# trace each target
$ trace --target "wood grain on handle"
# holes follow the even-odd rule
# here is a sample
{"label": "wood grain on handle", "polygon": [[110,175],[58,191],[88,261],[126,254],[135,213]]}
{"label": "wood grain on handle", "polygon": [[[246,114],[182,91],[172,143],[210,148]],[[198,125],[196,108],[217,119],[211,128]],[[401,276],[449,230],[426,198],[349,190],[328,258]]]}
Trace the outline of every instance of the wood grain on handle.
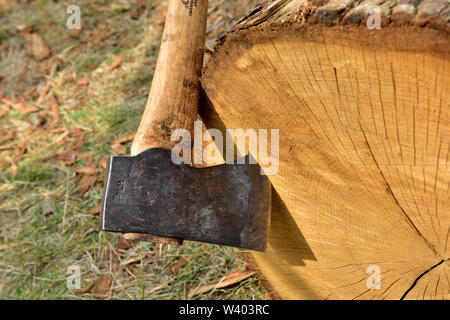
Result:
{"label": "wood grain on handle", "polygon": [[150,148],[162,148],[170,150],[177,143],[170,140],[172,132],[177,129],[186,129],[192,132],[194,122],[196,118],[199,100],[199,78],[203,61],[203,53],[200,49],[204,46],[208,0],[170,0],[160,51],[148,101],[138,130],[131,148],[132,155],[136,155]]}

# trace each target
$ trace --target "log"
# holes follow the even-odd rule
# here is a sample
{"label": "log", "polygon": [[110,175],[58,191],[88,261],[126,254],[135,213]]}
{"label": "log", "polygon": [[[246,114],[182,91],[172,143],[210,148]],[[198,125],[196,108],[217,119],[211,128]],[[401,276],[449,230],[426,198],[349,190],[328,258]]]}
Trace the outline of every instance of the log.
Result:
{"label": "log", "polygon": [[[268,250],[264,253],[247,253],[273,297],[287,299],[448,299],[450,295],[450,166],[449,162],[450,144],[450,6],[448,0],[382,1],[273,0],[262,2],[219,40],[214,52],[203,72],[201,81],[204,94],[200,115],[208,128],[279,129],[279,169],[277,174],[269,176],[274,188],[272,220]],[[371,5],[379,7],[379,29],[373,27],[376,21]]]}

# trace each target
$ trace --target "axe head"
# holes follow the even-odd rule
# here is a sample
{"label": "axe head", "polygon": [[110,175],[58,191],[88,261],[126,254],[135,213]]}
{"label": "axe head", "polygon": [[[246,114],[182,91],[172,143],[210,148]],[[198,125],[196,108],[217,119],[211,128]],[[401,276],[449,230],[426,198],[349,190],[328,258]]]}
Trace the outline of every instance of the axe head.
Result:
{"label": "axe head", "polygon": [[269,226],[271,205],[271,185],[267,177],[261,174],[261,167],[257,164],[250,164],[248,156],[233,163],[205,168],[195,168],[183,164],[179,165],[173,163],[170,151],[162,149],[150,149],[134,157],[111,157],[107,166],[101,217],[101,229],[105,231],[128,233],[142,233],[224,245],[264,251],[266,247]]}

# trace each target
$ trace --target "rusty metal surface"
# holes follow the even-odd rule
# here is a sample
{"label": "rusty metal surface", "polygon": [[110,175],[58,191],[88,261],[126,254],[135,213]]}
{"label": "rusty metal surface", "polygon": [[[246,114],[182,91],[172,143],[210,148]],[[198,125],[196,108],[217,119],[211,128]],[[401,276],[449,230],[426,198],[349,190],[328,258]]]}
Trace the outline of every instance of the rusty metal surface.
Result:
{"label": "rusty metal surface", "polygon": [[143,233],[225,245],[263,251],[266,246],[270,217],[271,186],[267,177],[260,174],[259,164],[249,164],[247,156],[244,164],[228,164],[206,168],[194,168],[189,166],[174,164],[171,159],[171,152],[163,149],[150,149],[134,157],[111,157],[108,164],[101,218],[101,229],[105,231]]}

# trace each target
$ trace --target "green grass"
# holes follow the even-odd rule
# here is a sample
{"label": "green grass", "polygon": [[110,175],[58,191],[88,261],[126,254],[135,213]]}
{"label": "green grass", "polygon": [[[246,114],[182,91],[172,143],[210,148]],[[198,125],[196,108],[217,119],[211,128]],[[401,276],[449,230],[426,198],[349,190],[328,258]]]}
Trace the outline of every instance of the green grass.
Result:
{"label": "green grass", "polygon": [[[36,91],[34,98],[28,98],[29,103],[35,103],[40,90],[48,80],[52,85],[52,93],[58,98],[60,121],[51,120],[48,97],[41,103],[41,112],[22,115],[14,111],[0,119],[0,131],[16,131],[16,138],[0,145],[14,144],[13,148],[0,149],[0,273],[0,299],[94,299],[90,294],[76,295],[67,288],[67,268],[72,265],[81,266],[81,286],[93,284],[105,273],[113,276],[111,299],[186,299],[190,288],[215,280],[238,269],[245,269],[245,263],[238,252],[231,248],[192,242],[187,242],[182,246],[175,246],[136,242],[132,248],[121,252],[116,249],[118,235],[99,231],[99,218],[88,213],[101,202],[103,173],[99,168],[93,186],[82,196],[78,192],[80,176],[73,170],[88,163],[89,157],[98,164],[101,159],[111,155],[111,144],[114,139],[135,132],[145,105],[158,53],[153,48],[158,47],[161,35],[157,20],[148,17],[145,11],[138,20],[131,20],[128,11],[110,7],[112,1],[95,2],[101,9],[94,7],[91,1],[78,1],[82,11],[83,32],[76,38],[68,37],[64,21],[65,3],[37,0],[29,3],[19,2],[9,14],[0,15],[0,55],[10,49],[12,53],[0,65],[0,75],[6,77],[0,83],[0,90],[9,95],[16,93],[23,95],[31,89]],[[26,56],[23,39],[16,30],[16,25],[33,25],[34,31],[43,28],[43,35],[56,54],[61,54],[62,60],[60,67],[53,77],[39,70],[39,64],[33,60],[24,79],[10,67],[15,64],[22,65]],[[255,276],[232,287],[203,294],[194,299],[262,299],[265,295]],[[86,130],[83,146],[74,151],[83,157],[71,165],[55,158],[56,153],[63,152],[79,139],[70,135],[76,128]],[[9,159],[15,159],[22,139],[29,148],[15,164],[17,168],[15,176]],[[140,258],[132,271],[114,269],[125,261]],[[94,42],[97,36],[114,28],[119,31],[104,41]],[[123,57],[124,61],[115,71],[109,71],[114,55]],[[81,78],[89,78],[88,92],[78,89],[76,83]],[[185,257],[188,263],[172,274],[169,267]],[[18,119],[30,123],[29,128],[19,129],[10,119]],[[88,97],[81,107],[71,111],[71,106]],[[46,118],[46,127],[39,127],[40,118]],[[117,251],[118,258],[113,260],[110,250]],[[98,30],[98,24],[105,24],[106,30]],[[59,138],[63,140],[62,145],[54,142]],[[155,274],[145,279],[138,276]]]}

